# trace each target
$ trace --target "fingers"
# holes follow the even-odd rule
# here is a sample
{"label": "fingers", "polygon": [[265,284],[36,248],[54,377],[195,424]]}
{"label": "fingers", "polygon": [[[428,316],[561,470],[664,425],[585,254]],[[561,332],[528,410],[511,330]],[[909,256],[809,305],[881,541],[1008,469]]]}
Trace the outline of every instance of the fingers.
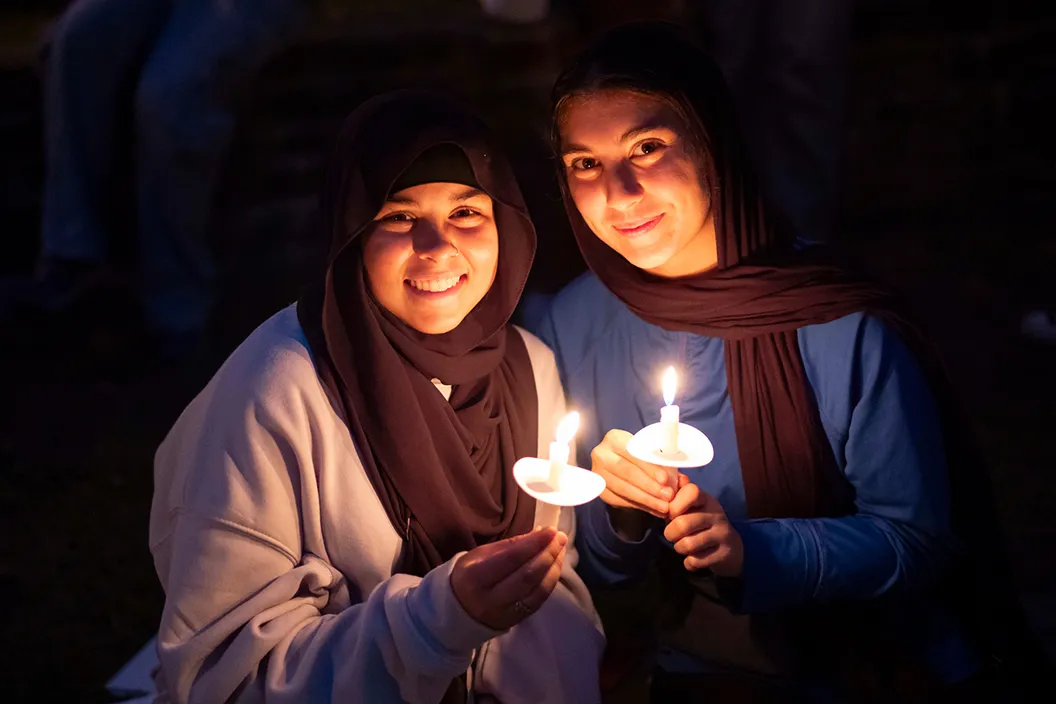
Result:
{"label": "fingers", "polygon": [[730,556],[731,548],[725,545],[720,545],[711,548],[706,552],[688,556],[684,559],[684,565],[687,570],[692,571],[696,571],[704,569],[709,569],[726,560]]}
{"label": "fingers", "polygon": [[625,431],[611,430],[602,442],[591,453],[593,471],[605,478],[607,487],[601,498],[610,505],[640,509],[658,516],[666,516],[668,501],[674,497],[674,488],[665,485],[668,473],[663,468],[636,460],[626,452],[626,442],[631,436]]}
{"label": "fingers", "polygon": [[472,573],[473,580],[480,585],[488,587],[496,585],[521,568],[544,551],[560,537],[566,543],[568,537],[552,528],[546,528],[477,548],[473,552],[471,564],[466,565],[466,569]]}
{"label": "fingers", "polygon": [[664,529],[664,537],[671,542],[676,543],[693,534],[710,529],[724,520],[724,516],[693,511],[685,514],[670,521]]}
{"label": "fingers", "polygon": [[673,518],[680,516],[695,504],[700,499],[701,491],[695,484],[687,483],[681,487],[670,503],[669,508],[669,515]]}
{"label": "fingers", "polygon": [[[546,582],[555,566],[563,559],[567,538],[564,534],[559,534],[541,551],[515,571],[504,578],[493,587],[492,592],[494,599],[499,603],[512,603],[518,600],[522,600]],[[556,568],[560,574],[560,565]]]}
{"label": "fingers", "polygon": [[618,456],[610,470],[652,496],[666,502],[670,501],[675,495],[674,489],[667,485],[667,471],[663,468],[636,460]]}
{"label": "fingers", "polygon": [[610,500],[609,504],[639,509],[659,517],[666,517],[668,512],[668,502],[651,495],[619,476],[611,474],[606,477],[606,493],[602,495],[604,501],[606,494],[614,495],[614,498],[621,500],[621,503],[616,503]]}
{"label": "fingers", "polygon": [[712,550],[723,543],[723,537],[720,530],[713,528],[697,532],[686,536],[675,542],[674,547],[675,551],[682,555],[693,555],[700,557]]}
{"label": "fingers", "polygon": [[687,478],[685,483],[681,485],[679,491],[671,501],[669,508],[669,517],[674,518],[692,511],[714,514],[725,514],[724,510],[718,500],[692,483]]}
{"label": "fingers", "polygon": [[528,607],[533,613],[539,609],[547,599],[556,587],[560,579],[562,571],[565,552],[563,550],[558,559],[553,563],[543,579],[533,590],[520,599],[521,603]]}
{"label": "fingers", "polygon": [[625,453],[627,443],[632,439],[632,434],[625,430],[613,428],[608,431],[602,440],[602,444],[615,448],[621,448]]}
{"label": "fingers", "polygon": [[666,501],[673,497],[675,492],[675,487],[668,486],[669,471],[661,466],[641,461],[626,450],[626,441],[606,443],[614,456],[610,469],[654,496]]}

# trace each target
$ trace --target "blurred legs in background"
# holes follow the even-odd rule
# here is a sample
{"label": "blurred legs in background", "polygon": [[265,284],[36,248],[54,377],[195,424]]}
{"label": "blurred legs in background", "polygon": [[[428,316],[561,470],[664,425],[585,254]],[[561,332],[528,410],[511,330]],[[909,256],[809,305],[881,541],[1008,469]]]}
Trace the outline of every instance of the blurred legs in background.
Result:
{"label": "blurred legs in background", "polygon": [[[45,100],[47,166],[44,202],[41,263],[26,302],[42,313],[57,312],[72,305],[98,282],[113,251],[113,234],[122,209],[134,210],[140,282],[145,317],[165,356],[182,357],[198,348],[215,294],[217,273],[208,238],[211,208],[219,174],[234,132],[236,110],[263,64],[297,37],[310,17],[311,4],[300,0],[78,0],[65,12],[53,36],[46,67]],[[129,149],[132,155],[134,196],[115,192]]]}
{"label": "blurred legs in background", "polygon": [[825,242],[831,238],[837,216],[853,4],[853,0],[803,0],[799,2],[766,2],[762,0],[710,0],[699,4],[697,20],[706,45],[713,52],[731,88],[740,123],[762,187],[780,219],[804,242]]}

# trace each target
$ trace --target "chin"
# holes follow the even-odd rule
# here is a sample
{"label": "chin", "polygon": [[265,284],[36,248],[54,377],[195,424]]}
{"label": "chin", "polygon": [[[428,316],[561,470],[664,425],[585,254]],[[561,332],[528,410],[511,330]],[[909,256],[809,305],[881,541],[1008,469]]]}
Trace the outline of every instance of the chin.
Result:
{"label": "chin", "polygon": [[651,271],[661,267],[667,263],[670,258],[670,253],[665,249],[661,251],[633,251],[621,253],[627,261],[637,268],[647,271]]}
{"label": "chin", "polygon": [[405,319],[404,322],[416,330],[424,334],[435,335],[443,334],[454,330],[464,320],[465,315],[425,315],[421,316],[410,316],[409,319]]}
{"label": "chin", "polygon": [[461,323],[461,319],[456,320],[446,319],[438,320],[432,319],[427,321],[414,321],[409,323],[413,328],[422,333],[432,335],[440,335],[452,331]]}

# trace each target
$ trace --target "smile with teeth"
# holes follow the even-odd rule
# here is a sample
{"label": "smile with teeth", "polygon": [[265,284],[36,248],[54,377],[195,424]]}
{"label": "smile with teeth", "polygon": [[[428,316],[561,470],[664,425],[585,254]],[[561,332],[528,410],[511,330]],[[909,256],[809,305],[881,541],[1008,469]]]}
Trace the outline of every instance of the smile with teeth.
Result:
{"label": "smile with teeth", "polygon": [[433,293],[441,293],[450,290],[459,284],[462,279],[463,275],[456,275],[437,278],[407,279],[407,283],[416,290]]}

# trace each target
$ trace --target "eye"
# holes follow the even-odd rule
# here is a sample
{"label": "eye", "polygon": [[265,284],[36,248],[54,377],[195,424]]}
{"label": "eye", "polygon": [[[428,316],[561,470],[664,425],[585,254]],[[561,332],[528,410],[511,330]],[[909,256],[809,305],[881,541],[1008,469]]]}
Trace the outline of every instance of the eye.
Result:
{"label": "eye", "polygon": [[663,150],[667,145],[662,141],[655,139],[640,142],[632,151],[632,156],[647,156],[654,155]]}
{"label": "eye", "polygon": [[570,165],[572,169],[579,171],[587,171],[595,169],[599,165],[597,160],[591,157],[580,157],[573,160]]}
{"label": "eye", "polygon": [[394,233],[407,233],[413,228],[416,220],[414,216],[410,213],[401,211],[388,214],[376,219],[376,228],[380,231],[384,231]]}
{"label": "eye", "polygon": [[486,217],[483,213],[474,208],[466,206],[462,206],[453,211],[449,217],[457,227],[468,228],[477,227],[485,221]]}

